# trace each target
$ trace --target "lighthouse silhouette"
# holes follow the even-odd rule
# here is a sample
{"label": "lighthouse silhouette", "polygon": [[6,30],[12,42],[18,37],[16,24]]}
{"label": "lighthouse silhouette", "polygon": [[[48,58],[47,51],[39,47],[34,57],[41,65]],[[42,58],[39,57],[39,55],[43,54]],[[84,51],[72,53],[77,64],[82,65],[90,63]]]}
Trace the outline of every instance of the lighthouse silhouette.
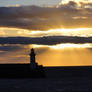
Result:
{"label": "lighthouse silhouette", "polygon": [[30,76],[37,77],[45,77],[45,74],[43,65],[38,65],[38,63],[36,61],[36,55],[34,49],[32,47],[30,54],[29,53],[30,57],[30,68],[32,75]]}
{"label": "lighthouse silhouette", "polygon": [[38,65],[36,62],[36,58],[35,60],[36,55],[34,49],[32,47],[31,52],[29,55],[30,55],[30,65],[31,69],[37,69]]}

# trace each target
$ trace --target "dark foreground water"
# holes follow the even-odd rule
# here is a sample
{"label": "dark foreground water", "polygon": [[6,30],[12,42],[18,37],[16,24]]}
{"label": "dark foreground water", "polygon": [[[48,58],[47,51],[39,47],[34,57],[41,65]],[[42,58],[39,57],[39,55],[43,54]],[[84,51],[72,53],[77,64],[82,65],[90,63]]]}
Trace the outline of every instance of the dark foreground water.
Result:
{"label": "dark foreground water", "polygon": [[92,67],[90,66],[88,67],[45,67],[45,71],[46,77],[44,78],[33,78],[35,79],[29,78],[16,78],[18,79],[10,78],[11,79],[5,78],[0,78],[0,92],[92,92]]}
{"label": "dark foreground water", "polygon": [[0,92],[92,92],[92,79],[80,78],[63,79],[58,78],[60,79],[0,79]]}

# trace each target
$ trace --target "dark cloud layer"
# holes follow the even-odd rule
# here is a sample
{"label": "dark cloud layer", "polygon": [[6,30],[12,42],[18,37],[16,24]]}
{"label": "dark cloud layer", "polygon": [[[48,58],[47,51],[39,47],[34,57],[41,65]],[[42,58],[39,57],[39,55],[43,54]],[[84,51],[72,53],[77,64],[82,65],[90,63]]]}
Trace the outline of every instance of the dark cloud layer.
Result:
{"label": "dark cloud layer", "polygon": [[26,37],[0,37],[0,44],[34,44],[47,45],[53,45],[63,43],[78,43],[76,44],[81,43],[92,43],[92,37],[87,37],[89,38],[85,37],[78,37],[64,36],[50,36],[46,37],[38,37],[34,38]]}
{"label": "dark cloud layer", "polygon": [[0,51],[14,51],[22,49],[24,49],[23,46],[18,46],[14,45],[16,46],[12,45],[14,46],[6,45],[8,46],[1,45],[0,47]]}
{"label": "dark cloud layer", "polygon": [[77,3],[72,1],[72,2],[70,1],[69,3],[62,5],[64,4],[62,4],[56,8],[57,7],[44,7],[32,6],[28,6],[12,7],[0,7],[0,26],[8,27],[12,27],[23,28],[33,30],[45,30],[57,28],[68,28],[85,27],[92,27],[92,16],[91,18],[92,14],[92,3],[88,3],[88,4],[81,3],[81,8],[78,8],[78,7]]}

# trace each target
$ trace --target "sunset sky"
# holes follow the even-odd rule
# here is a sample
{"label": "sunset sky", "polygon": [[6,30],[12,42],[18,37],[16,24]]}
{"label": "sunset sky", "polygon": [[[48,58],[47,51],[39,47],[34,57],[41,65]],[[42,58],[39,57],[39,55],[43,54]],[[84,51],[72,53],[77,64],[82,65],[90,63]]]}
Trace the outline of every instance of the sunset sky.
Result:
{"label": "sunset sky", "polygon": [[[27,63],[29,62],[29,58],[28,54],[29,54],[31,48],[35,48],[35,50],[37,54],[37,61],[39,64],[43,64],[45,66],[78,66],[82,65],[84,66],[88,65],[92,65],[91,59],[92,53],[92,4],[92,0],[41,0],[0,0],[0,62],[3,63]],[[50,58],[47,58],[49,54]]]}

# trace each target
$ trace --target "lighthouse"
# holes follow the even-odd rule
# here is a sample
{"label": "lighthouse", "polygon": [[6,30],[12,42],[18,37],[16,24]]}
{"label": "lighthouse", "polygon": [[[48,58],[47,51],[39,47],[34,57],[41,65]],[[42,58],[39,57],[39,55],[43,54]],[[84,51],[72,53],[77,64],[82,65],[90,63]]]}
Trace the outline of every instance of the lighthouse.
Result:
{"label": "lighthouse", "polygon": [[37,76],[40,77],[45,77],[44,71],[44,67],[42,65],[38,65],[38,63],[36,61],[36,56],[35,51],[32,47],[30,54],[29,53],[30,57],[30,65],[29,63],[31,72],[32,75],[30,76],[37,77]]}
{"label": "lighthouse", "polygon": [[39,66],[38,65],[36,62],[36,58],[35,60],[36,55],[34,49],[32,47],[31,52],[29,55],[30,55],[30,65],[31,69],[35,69]]}

